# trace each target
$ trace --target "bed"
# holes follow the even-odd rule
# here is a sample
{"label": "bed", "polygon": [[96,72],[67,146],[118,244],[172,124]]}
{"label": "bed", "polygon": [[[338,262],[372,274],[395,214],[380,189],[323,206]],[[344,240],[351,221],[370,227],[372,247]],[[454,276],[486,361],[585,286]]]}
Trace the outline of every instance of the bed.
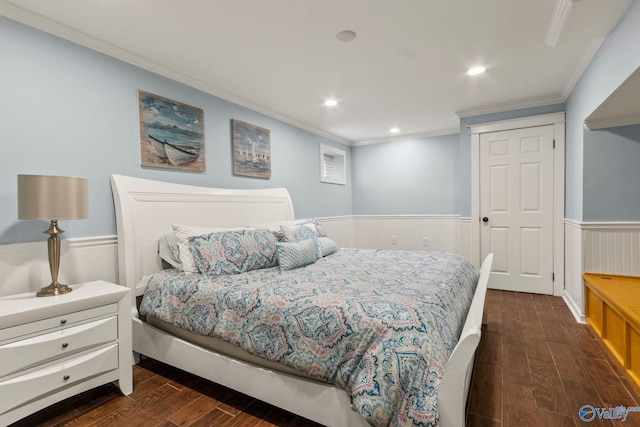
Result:
{"label": "bed", "polygon": [[[411,274],[437,288],[447,281],[445,268],[436,268],[441,277],[436,280],[421,276],[421,269],[411,268],[429,258],[432,263],[436,256],[444,259],[444,264],[470,268],[456,255],[341,249],[305,267],[283,271],[276,266],[223,277],[225,281],[239,280],[239,297],[231,305],[253,313],[261,319],[272,319],[269,311],[258,313],[256,306],[267,306],[266,301],[275,299],[293,313],[312,313],[304,319],[296,318],[299,335],[302,323],[317,333],[318,322],[338,327],[319,333],[327,339],[314,351],[325,358],[321,361],[311,361],[289,347],[313,347],[312,343],[298,346],[298,341],[281,341],[284,347],[270,346],[258,349],[259,357],[247,352],[257,346],[242,333],[234,333],[232,320],[220,345],[210,345],[200,339],[208,332],[199,330],[204,323],[194,321],[191,330],[184,331],[176,311],[186,301],[217,300],[211,289],[229,288],[231,281],[218,287],[216,275],[203,277],[166,270],[158,254],[158,241],[172,230],[172,223],[241,229],[248,226],[289,222],[294,220],[292,202],[286,189],[233,190],[191,186],[113,175],[111,179],[117,219],[119,282],[133,289],[134,298],[143,296],[141,309],[149,321],[135,309],[133,313],[133,349],[135,353],[153,358],[208,379],[325,425],[337,426],[394,425],[416,424],[464,427],[466,403],[475,353],[480,337],[484,300],[492,256],[486,258],[478,273],[474,271],[474,282],[472,290],[452,294],[439,306],[456,307],[451,326],[443,328],[443,336],[454,335],[444,344],[420,343],[416,335],[401,338],[413,344],[437,347],[442,365],[437,378],[425,378],[437,403],[423,401],[422,389],[396,378],[395,387],[386,390],[381,377],[372,388],[364,379],[367,375],[351,378],[352,368],[346,376],[345,366],[352,366],[334,354],[335,348],[341,346],[354,353],[345,336],[357,333],[355,324],[364,323],[362,312],[367,310],[366,301],[335,309],[332,304],[338,300],[343,301],[360,292],[388,293],[385,298],[391,303],[420,299],[414,290],[391,287],[392,278]],[[304,288],[319,281],[319,274],[332,284],[356,263],[362,266],[360,275],[378,265],[387,266],[379,290],[361,290],[362,282],[352,278],[353,286],[335,286],[331,298],[312,303],[324,307],[329,300],[336,315],[328,321],[326,311],[320,313],[311,306],[289,305],[296,298],[282,297],[283,280],[297,285],[287,287],[301,293],[318,294],[318,287]],[[418,389],[409,400],[413,408],[431,407],[432,415],[402,410],[387,419],[384,398],[412,387]],[[392,319],[404,324],[402,328],[389,320],[389,311],[379,306],[368,307],[386,317],[386,330],[400,329],[407,330],[406,325],[416,321],[414,312]],[[150,310],[164,299],[175,301],[178,293],[179,300],[164,318]],[[386,359],[371,352],[377,345],[368,344],[362,354],[348,360],[368,361]],[[183,288],[207,289],[201,297],[182,295]],[[412,369],[414,353],[406,352],[401,369]],[[360,313],[357,321],[341,322],[342,315],[350,311]],[[269,338],[261,342],[279,342],[271,329],[262,333]],[[161,282],[178,283],[173,292],[165,290]],[[434,321],[424,319],[408,329],[415,330]],[[371,377],[376,375],[368,362],[363,370]],[[378,346],[393,352],[393,343]],[[265,286],[265,282],[275,282],[275,291]],[[257,294],[260,304],[250,304]],[[203,279],[216,282],[202,286]],[[328,272],[336,273],[337,277],[327,277]],[[277,325],[270,320],[261,324]]]}

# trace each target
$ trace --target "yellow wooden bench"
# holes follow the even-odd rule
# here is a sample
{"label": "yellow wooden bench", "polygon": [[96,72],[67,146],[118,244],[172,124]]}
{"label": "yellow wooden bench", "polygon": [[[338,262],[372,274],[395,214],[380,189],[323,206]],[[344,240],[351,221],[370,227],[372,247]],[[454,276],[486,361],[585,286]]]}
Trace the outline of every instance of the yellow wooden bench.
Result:
{"label": "yellow wooden bench", "polygon": [[624,369],[630,379],[640,388],[640,277],[624,276],[587,273],[583,275],[585,286],[585,302],[586,320],[605,346]]}

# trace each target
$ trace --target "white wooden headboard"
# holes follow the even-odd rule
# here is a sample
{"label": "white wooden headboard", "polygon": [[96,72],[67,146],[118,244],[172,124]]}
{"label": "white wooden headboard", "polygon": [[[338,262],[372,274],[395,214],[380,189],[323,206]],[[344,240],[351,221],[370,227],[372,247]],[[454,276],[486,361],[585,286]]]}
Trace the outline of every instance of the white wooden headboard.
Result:
{"label": "white wooden headboard", "polygon": [[145,287],[137,288],[137,284],[143,276],[160,271],[162,266],[158,253],[158,239],[164,235],[172,232],[171,224],[176,223],[194,226],[207,226],[230,227],[257,225],[263,223],[290,220],[294,219],[293,206],[288,191],[284,188],[254,189],[223,189],[185,185],[137,178],[119,175],[111,175],[111,183],[114,200],[117,228],[119,283],[132,289],[134,298],[142,293]]}

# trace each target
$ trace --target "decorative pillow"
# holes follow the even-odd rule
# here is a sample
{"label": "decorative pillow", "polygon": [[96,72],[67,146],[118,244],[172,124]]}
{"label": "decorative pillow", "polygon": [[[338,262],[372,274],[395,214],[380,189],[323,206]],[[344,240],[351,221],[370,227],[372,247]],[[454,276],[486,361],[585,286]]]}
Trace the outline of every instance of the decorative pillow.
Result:
{"label": "decorative pillow", "polygon": [[317,239],[318,247],[318,258],[324,257],[333,253],[337,251],[337,247],[335,243],[330,238],[326,237],[320,237]]}
{"label": "decorative pillow", "polygon": [[323,224],[321,224],[318,220],[314,218],[314,219],[308,221],[313,224],[314,224],[321,238],[322,237],[328,237],[328,235],[325,228]]}
{"label": "decorative pillow", "polygon": [[251,226],[256,229],[267,229],[272,231],[276,236],[279,241],[287,241],[282,229],[283,226],[289,227],[294,226],[305,224],[311,224],[315,225],[317,231],[320,236],[327,236],[326,232],[323,226],[315,219],[310,219],[294,220],[273,222],[258,224],[260,225]]}
{"label": "decorative pillow", "polygon": [[282,225],[281,228],[282,232],[284,235],[284,242],[298,242],[304,240],[321,237],[314,223],[309,222],[305,222],[297,225]]}
{"label": "decorative pillow", "polygon": [[195,263],[189,244],[188,238],[194,236],[203,235],[217,232],[234,231],[242,230],[245,228],[204,227],[200,227],[188,226],[180,224],[173,224],[172,227],[178,242],[179,254],[180,261],[182,266],[182,270],[186,273],[198,273],[198,268]]}
{"label": "decorative pillow", "polygon": [[179,250],[177,238],[174,234],[170,233],[163,236],[159,239],[158,246],[158,252],[161,258],[175,269],[182,272],[182,266],[180,260],[179,254]]}
{"label": "decorative pillow", "polygon": [[277,248],[277,253],[278,263],[281,270],[289,270],[293,269],[314,263],[317,259],[317,239],[309,239],[298,242],[287,243],[285,242],[279,242],[276,244]]}
{"label": "decorative pillow", "polygon": [[237,231],[218,232],[205,235],[193,236],[188,238],[195,263],[201,273],[211,275],[228,275],[237,274],[257,269],[273,267],[277,265],[276,238],[269,230],[241,230]]}

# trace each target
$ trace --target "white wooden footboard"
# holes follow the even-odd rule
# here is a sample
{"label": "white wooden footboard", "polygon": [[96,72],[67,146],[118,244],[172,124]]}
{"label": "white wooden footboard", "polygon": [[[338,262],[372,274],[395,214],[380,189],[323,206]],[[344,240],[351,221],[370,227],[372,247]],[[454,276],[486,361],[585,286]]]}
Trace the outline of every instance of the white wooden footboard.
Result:
{"label": "white wooden footboard", "polygon": [[485,259],[481,267],[477,287],[460,338],[449,359],[438,390],[438,407],[440,427],[465,427],[466,404],[475,357],[476,350],[480,340],[485,297],[494,254],[489,254]]}

